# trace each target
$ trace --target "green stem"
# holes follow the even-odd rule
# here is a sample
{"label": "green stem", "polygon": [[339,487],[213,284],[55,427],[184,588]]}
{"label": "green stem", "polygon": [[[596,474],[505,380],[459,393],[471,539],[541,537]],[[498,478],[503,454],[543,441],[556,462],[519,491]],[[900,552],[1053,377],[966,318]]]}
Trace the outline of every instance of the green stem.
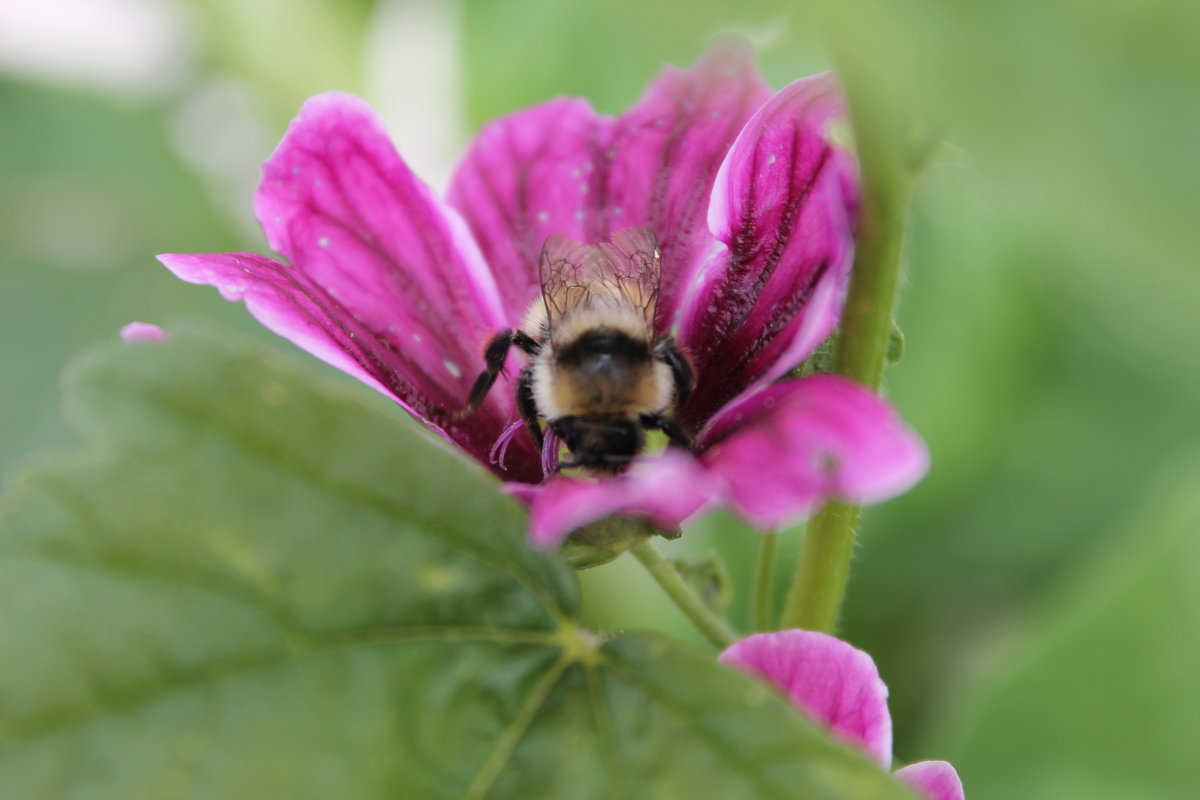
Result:
{"label": "green stem", "polygon": [[786,602],[781,627],[833,632],[837,623],[847,584],[860,508],[839,503],[828,503],[808,522],[801,554]]}
{"label": "green stem", "polygon": [[723,650],[735,642],[738,638],[726,621],[709,609],[684,580],[672,564],[665,559],[650,540],[643,540],[629,548],[668,596],[712,643]]}
{"label": "green stem", "polygon": [[772,598],[774,583],[774,568],[778,537],[776,533],[766,533],[761,539],[755,571],[754,584],[753,629],[757,631],[766,631],[772,627]]}
{"label": "green stem", "polygon": [[[858,71],[858,64],[848,59],[839,59],[853,114],[853,126],[862,178],[862,204],[856,255],[849,290],[836,342],[834,371],[877,391],[881,384],[900,273],[905,224],[912,179],[904,153],[906,139],[894,101],[873,87],[868,76]],[[784,608],[782,623],[784,628],[799,627],[828,632],[834,631],[843,602],[860,514],[857,507],[832,502],[821,509],[810,521]]]}

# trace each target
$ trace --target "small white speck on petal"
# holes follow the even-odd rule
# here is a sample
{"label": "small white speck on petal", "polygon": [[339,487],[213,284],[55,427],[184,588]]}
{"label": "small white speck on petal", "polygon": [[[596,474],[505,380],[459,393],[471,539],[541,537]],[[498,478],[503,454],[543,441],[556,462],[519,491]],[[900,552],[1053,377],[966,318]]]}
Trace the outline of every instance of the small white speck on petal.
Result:
{"label": "small white speck on petal", "polygon": [[323,236],[318,239],[318,245],[322,248],[327,248],[330,242],[329,237]]}
{"label": "small white speck on petal", "polygon": [[623,214],[623,208],[619,206],[613,208],[613,216],[619,216]]}
{"label": "small white speck on petal", "polygon": [[543,210],[538,212],[537,217],[538,221],[543,223],[549,220],[549,216],[548,212]]}
{"label": "small white speck on petal", "polygon": [[586,217],[586,213],[584,209],[580,209],[575,212],[574,216],[577,221],[583,221]]}
{"label": "small white speck on petal", "polygon": [[777,159],[777,158],[776,154],[771,153],[768,159],[768,165],[776,163]]}
{"label": "small white speck on petal", "polygon": [[443,363],[448,372],[455,378],[459,378],[462,374],[462,370],[456,363],[446,358]]}
{"label": "small white speck on petal", "polygon": [[412,338],[415,343],[421,343],[423,340],[419,333],[413,333]]}

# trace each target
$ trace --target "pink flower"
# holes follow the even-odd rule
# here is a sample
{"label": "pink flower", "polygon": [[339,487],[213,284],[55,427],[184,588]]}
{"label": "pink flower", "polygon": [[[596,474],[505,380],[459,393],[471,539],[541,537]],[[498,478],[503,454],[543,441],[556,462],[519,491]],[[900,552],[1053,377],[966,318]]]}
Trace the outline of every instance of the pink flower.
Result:
{"label": "pink flower", "polygon": [[[550,547],[578,526],[614,513],[648,517],[674,526],[706,506],[728,505],[762,528],[799,520],[830,496],[861,503],[882,500],[912,486],[927,469],[927,451],[886,403],[862,387],[833,375],[781,381],[836,327],[849,276],[858,201],[857,169],[852,156],[829,140],[829,126],[844,116],[843,98],[831,74],[798,80],[772,96],[743,42],[723,39],[686,70],[666,68],[635,107],[616,118],[598,115],[585,100],[561,97],[493,121],[480,133],[460,164],[444,200],[416,177],[395,152],[374,112],[361,100],[342,94],[323,94],[307,101],[265,168],[254,206],[271,246],[290,263],[250,253],[159,256],[183,280],[216,286],[228,300],[240,300],[268,328],[387,395],[433,430],[491,470],[531,507],[531,538]],[[593,244],[634,225],[652,227],[662,247],[658,332],[672,331],[693,360],[698,384],[677,419],[696,440],[695,457],[645,456],[622,476],[597,481],[550,474],[527,434],[509,429],[517,418],[513,382],[519,354],[476,413],[458,419],[474,379],[484,369],[483,346],[499,330],[515,327],[539,292],[536,258],[550,234]]]}
{"label": "pink flower", "polygon": [[[800,710],[829,727],[834,736],[862,750],[886,769],[890,769],[892,758],[892,725],[886,702],[888,691],[869,655],[834,637],[823,633],[795,629],[753,635],[729,647],[720,656],[720,662],[762,678],[780,688]],[[923,761],[904,767],[894,774],[928,800],[964,800],[961,781],[953,767],[945,761]]]}

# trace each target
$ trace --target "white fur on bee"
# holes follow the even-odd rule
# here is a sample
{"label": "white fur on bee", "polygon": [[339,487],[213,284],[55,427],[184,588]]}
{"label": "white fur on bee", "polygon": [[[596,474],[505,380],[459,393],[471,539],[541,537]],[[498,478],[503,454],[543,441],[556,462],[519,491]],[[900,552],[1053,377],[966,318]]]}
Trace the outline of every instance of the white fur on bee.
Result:
{"label": "white fur on bee", "polygon": [[567,312],[554,320],[551,328],[544,303],[540,299],[531,304],[523,320],[523,331],[548,345],[534,360],[532,388],[537,409],[547,419],[596,413],[623,413],[634,419],[643,414],[656,414],[667,410],[673,404],[675,389],[670,367],[661,361],[649,360],[629,376],[623,391],[608,398],[599,406],[585,388],[577,385],[555,365],[555,349],[565,347],[587,332],[599,328],[618,330],[635,340],[645,342],[648,348],[653,346],[654,333],[642,310],[633,306],[620,294],[593,290],[582,302],[569,306]]}

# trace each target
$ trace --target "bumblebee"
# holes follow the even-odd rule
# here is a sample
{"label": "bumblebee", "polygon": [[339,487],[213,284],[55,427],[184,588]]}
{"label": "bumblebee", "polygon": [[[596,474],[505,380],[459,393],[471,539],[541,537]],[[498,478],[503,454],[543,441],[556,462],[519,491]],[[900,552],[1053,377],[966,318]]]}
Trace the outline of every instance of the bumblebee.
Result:
{"label": "bumblebee", "polygon": [[613,234],[610,241],[588,246],[556,233],[547,239],[539,257],[540,298],[530,306],[520,328],[500,332],[486,345],[486,367],[472,386],[463,415],[480,406],[502,370],[511,345],[531,356],[516,384],[516,405],[530,437],[540,451],[544,442],[540,419],[564,442],[572,457],[560,463],[559,468],[581,467],[602,475],[622,472],[645,446],[646,429],[662,430],[673,444],[691,450],[691,440],[685,430],[667,414],[686,402],[695,380],[693,366],[672,337],[655,334],[662,258],[655,235],[649,228],[629,228]]}

